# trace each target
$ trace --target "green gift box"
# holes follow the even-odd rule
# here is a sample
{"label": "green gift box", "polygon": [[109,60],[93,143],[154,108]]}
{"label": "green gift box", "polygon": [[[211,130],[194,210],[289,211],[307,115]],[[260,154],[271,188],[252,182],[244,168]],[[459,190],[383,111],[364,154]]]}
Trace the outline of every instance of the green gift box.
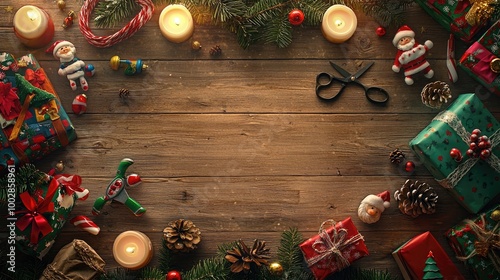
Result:
{"label": "green gift box", "polygon": [[498,241],[500,230],[499,216],[500,206],[496,206],[488,211],[481,214],[472,220],[465,220],[448,230],[445,235],[451,247],[456,254],[458,259],[462,260],[468,268],[473,274],[476,279],[500,279],[500,252],[492,245]]}
{"label": "green gift box", "polygon": [[[490,201],[500,193],[500,143],[500,124],[486,108],[478,97],[474,94],[462,94],[444,111],[438,114],[425,129],[420,132],[409,144],[410,148],[439,183],[450,191],[453,196],[470,212],[477,213]],[[479,129],[482,135],[488,136],[491,142],[491,156],[485,159],[467,156],[466,153],[469,148],[469,140],[473,129]],[[450,149],[457,148],[463,154],[463,158],[459,163],[450,156]]]}
{"label": "green gift box", "polygon": [[452,33],[458,38],[465,42],[471,42],[476,35],[488,24],[486,19],[475,25],[470,25],[467,21],[465,17],[467,13],[471,8],[472,6],[469,0],[459,0],[455,1],[441,0],[415,0],[429,15],[447,30]]}
{"label": "green gift box", "polygon": [[71,193],[64,185],[60,184],[54,177],[48,176],[40,181],[38,186],[33,191],[26,191],[17,196],[22,205],[15,211],[18,215],[15,222],[16,226],[15,230],[16,236],[16,246],[21,252],[41,259],[50,249],[54,243],[56,238],[60,233],[72,210],[76,201],[79,197],[76,192]]}

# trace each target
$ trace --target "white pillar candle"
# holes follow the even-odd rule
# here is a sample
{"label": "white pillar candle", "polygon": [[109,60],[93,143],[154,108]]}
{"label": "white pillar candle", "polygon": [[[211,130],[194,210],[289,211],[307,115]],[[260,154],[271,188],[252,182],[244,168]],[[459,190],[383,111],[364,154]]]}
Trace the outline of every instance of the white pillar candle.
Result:
{"label": "white pillar candle", "polygon": [[180,43],[185,41],[191,37],[193,33],[194,29],[194,25],[192,17],[190,13],[186,7],[182,5],[178,4],[172,4],[164,8],[161,13],[159,19],[159,25],[162,35],[170,41],[176,43]]}
{"label": "white pillar candle", "polygon": [[134,270],[139,269],[147,265],[150,261],[152,257],[153,253],[152,248],[152,244],[150,240],[145,234],[138,231],[125,231],[116,237],[113,246],[113,254],[114,258],[118,264],[128,269]]}
{"label": "white pillar candle", "polygon": [[20,8],[16,13],[13,20],[14,32],[21,42],[28,47],[37,48],[43,47],[53,40],[54,32],[54,25],[52,20],[48,14],[43,10],[35,6],[27,5]]}
{"label": "white pillar candle", "polygon": [[325,13],[323,17],[322,24],[322,31],[325,38],[329,41],[333,43],[342,43],[348,40],[354,33],[356,29],[357,25],[357,18],[353,10],[348,7],[344,5],[337,4],[330,7]]}

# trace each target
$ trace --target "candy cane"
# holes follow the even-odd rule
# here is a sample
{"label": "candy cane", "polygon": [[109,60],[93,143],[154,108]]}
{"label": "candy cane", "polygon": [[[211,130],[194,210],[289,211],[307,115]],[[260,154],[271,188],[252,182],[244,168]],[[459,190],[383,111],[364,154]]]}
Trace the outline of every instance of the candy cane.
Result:
{"label": "candy cane", "polygon": [[100,232],[100,228],[91,220],[87,217],[83,215],[79,215],[70,220],[71,223],[75,226],[94,235],[96,235]]}
{"label": "candy cane", "polygon": [[140,12],[125,26],[115,33],[108,36],[97,36],[93,34],[89,26],[89,18],[92,11],[100,0],[85,0],[80,12],[79,21],[80,30],[88,42],[92,45],[100,48],[104,48],[112,46],[128,38],[141,28],[145,23],[151,19],[154,11],[154,3],[150,0],[135,0],[142,8]]}

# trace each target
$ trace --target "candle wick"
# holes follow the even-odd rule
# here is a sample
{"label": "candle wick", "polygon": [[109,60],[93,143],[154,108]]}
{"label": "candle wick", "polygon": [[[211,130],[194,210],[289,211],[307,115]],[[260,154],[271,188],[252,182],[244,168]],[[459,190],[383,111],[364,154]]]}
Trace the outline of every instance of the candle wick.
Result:
{"label": "candle wick", "polygon": [[174,22],[178,27],[180,24],[180,19],[176,17],[175,19],[174,17]]}
{"label": "candle wick", "polygon": [[135,252],[135,248],[133,247],[127,247],[126,250],[127,253],[134,253]]}

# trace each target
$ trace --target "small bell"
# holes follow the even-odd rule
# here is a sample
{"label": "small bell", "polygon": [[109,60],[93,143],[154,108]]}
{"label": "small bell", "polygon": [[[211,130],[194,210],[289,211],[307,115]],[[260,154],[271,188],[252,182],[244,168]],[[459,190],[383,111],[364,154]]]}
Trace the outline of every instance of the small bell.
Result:
{"label": "small bell", "polygon": [[67,28],[73,25],[73,22],[76,15],[74,11],[70,11],[68,14],[68,15],[64,20],[62,26],[63,28]]}

